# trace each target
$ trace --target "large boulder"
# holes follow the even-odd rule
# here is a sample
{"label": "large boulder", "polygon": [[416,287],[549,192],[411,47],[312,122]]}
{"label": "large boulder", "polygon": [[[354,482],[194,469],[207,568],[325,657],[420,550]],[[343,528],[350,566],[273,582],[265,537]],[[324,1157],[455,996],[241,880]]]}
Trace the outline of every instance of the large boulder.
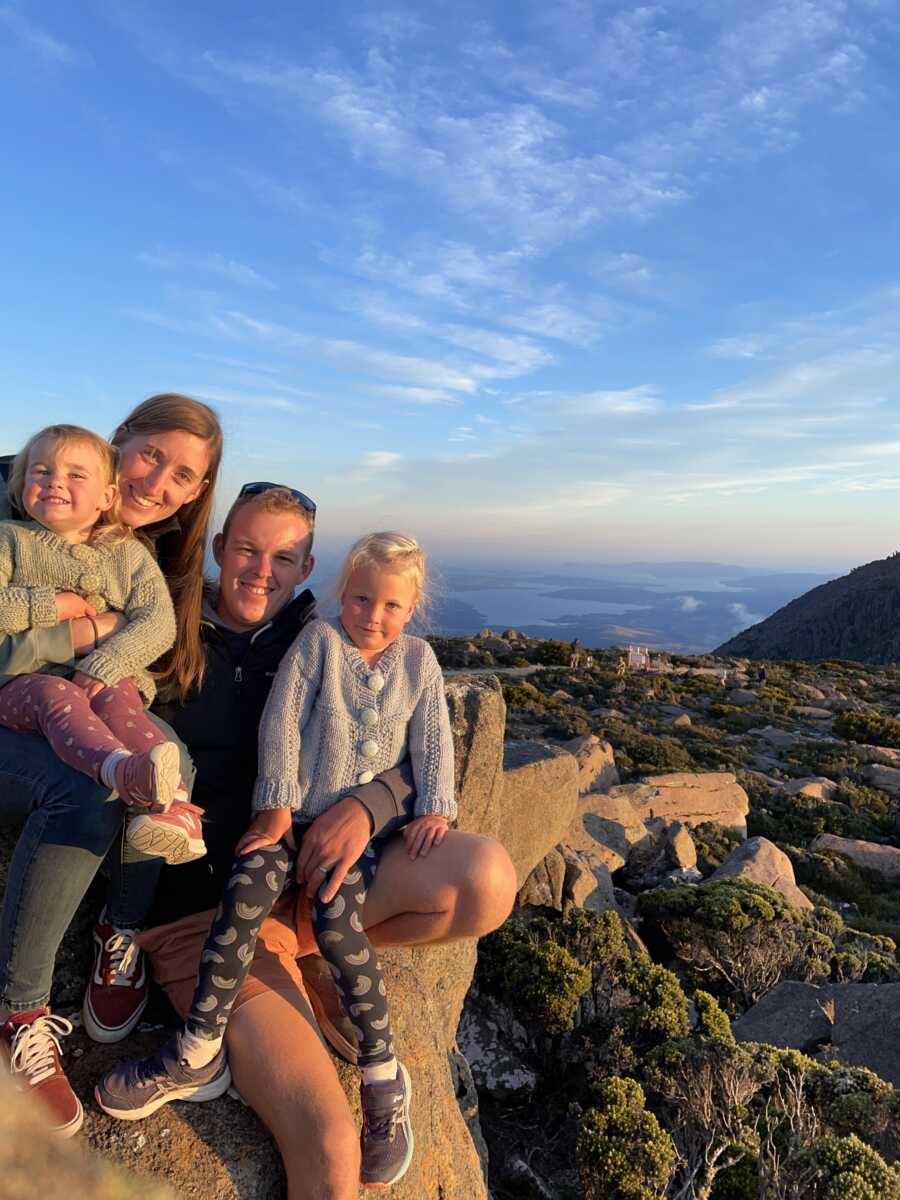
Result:
{"label": "large boulder", "polygon": [[[413,1112],[417,1150],[409,1173],[392,1189],[392,1200],[416,1200],[440,1196],[447,1200],[487,1200],[482,1164],[469,1127],[478,1127],[468,1098],[464,1115],[457,1100],[460,1075],[456,1036],[462,1006],[474,973],[475,942],[385,951],[382,955],[398,1043],[414,1081]],[[117,1046],[99,1046],[79,1031],[66,1044],[66,1065],[86,1112],[83,1140],[126,1168],[167,1182],[178,1195],[204,1200],[279,1200],[284,1194],[283,1174],[277,1150],[255,1116],[237,1100],[225,1098],[209,1104],[169,1105],[139,1124],[116,1122],[98,1110],[92,1099],[93,1086],[104,1071],[126,1056],[139,1056],[157,1047],[161,1033],[142,1033]],[[572,822],[577,804],[577,765],[572,755],[544,746],[525,746],[509,752],[504,773],[505,707],[497,680],[489,676],[456,676],[446,684],[456,753],[461,828],[500,839],[511,852],[521,883],[552,848]],[[79,1009],[90,952],[90,927],[97,908],[96,898],[81,907],[58,956],[54,1006],[64,1014]],[[342,1084],[358,1117],[358,1072],[337,1063]],[[11,1110],[0,1102],[0,1144],[17,1141]],[[15,837],[0,839],[0,872],[5,868]],[[63,1194],[36,1184],[28,1196]],[[9,1196],[4,1170],[0,1167],[1,1193]],[[91,1194],[72,1185],[68,1195]]]}
{"label": "large boulder", "polygon": [[578,803],[576,762],[571,755],[555,747],[536,741],[508,742],[504,748],[502,783],[494,799],[495,837],[505,845],[516,868],[520,887],[535,865],[560,841],[573,820]]}
{"label": "large boulder", "polygon": [[635,846],[646,842],[650,837],[641,817],[631,802],[627,786],[614,787],[608,794],[589,794],[579,798],[574,819],[562,839],[565,847],[578,853],[586,862],[599,864],[614,872],[624,865]]}
{"label": "large boulder", "polygon": [[859,983],[827,984],[821,987],[794,981],[782,981],[732,1024],[735,1037],[741,1041],[764,1042],[813,1054],[822,1046],[822,1057],[828,1060],[836,1058],[849,1064],[868,1068],[896,1087],[900,1087],[900,1037],[895,1035],[900,1026],[900,983],[871,984]]}
{"label": "large boulder", "polygon": [[602,793],[619,784],[620,778],[615,762],[612,744],[592,734],[586,734],[564,743],[562,748],[574,756],[578,765],[578,790],[580,794],[592,792]]}
{"label": "large boulder", "polygon": [[653,776],[640,783],[625,785],[611,790],[610,797],[627,799],[640,820],[660,819],[667,824],[677,820],[691,827],[710,820],[745,833],[749,804],[747,795],[732,773],[722,772],[688,773],[684,772]]}
{"label": "large boulder", "polygon": [[794,780],[784,785],[784,793],[791,795],[800,795],[819,800],[828,801],[833,799],[837,791],[837,785],[831,780],[825,777],[817,776],[811,776]]}
{"label": "large boulder", "polygon": [[753,837],[735,848],[709,878],[709,882],[729,878],[740,878],[769,886],[783,895],[793,907],[802,910],[811,910],[814,906],[797,885],[791,861],[775,844],[763,837]]}
{"label": "large boulder", "polygon": [[833,851],[847,858],[856,866],[872,873],[887,883],[900,882],[900,849],[890,846],[823,833],[818,835],[809,846],[812,851]]}
{"label": "large boulder", "polygon": [[865,768],[863,773],[868,782],[874,787],[887,792],[895,796],[900,796],[900,769],[880,762],[873,762]]}
{"label": "large boulder", "polygon": [[531,872],[520,889],[517,898],[517,905],[544,907],[561,910],[563,906],[564,887],[567,873],[567,866],[565,858],[559,848],[553,848]]}

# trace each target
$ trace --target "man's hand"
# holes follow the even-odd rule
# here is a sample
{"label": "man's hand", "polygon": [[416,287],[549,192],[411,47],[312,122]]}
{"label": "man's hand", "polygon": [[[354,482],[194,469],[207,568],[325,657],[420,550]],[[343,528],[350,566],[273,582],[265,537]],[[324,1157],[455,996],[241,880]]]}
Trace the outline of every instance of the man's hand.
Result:
{"label": "man's hand", "polygon": [[326,904],[333,899],[349,870],[359,859],[372,837],[372,819],[367,809],[354,796],[346,796],[313,821],[302,837],[296,870],[296,878],[299,885],[306,885],[307,894],[311,899],[317,895]]}
{"label": "man's hand", "polygon": [[249,828],[237,844],[235,854],[241,855],[262,847],[276,844],[284,838],[291,828],[292,810],[288,808],[261,810],[254,818]]}
{"label": "man's hand", "polygon": [[443,841],[449,827],[448,818],[439,815],[433,814],[417,818],[410,822],[402,831],[405,843],[410,859],[423,858],[427,855],[432,846],[438,846]]}
{"label": "man's hand", "polygon": [[106,684],[92,676],[80,671],[76,671],[72,677],[72,682],[86,693],[89,699],[91,699],[106,687]]}
{"label": "man's hand", "polygon": [[80,618],[96,616],[96,609],[77,593],[71,592],[58,592],[55,597],[58,618],[59,622]]}
{"label": "man's hand", "polygon": [[[71,633],[74,652],[76,656],[84,656],[115,634],[125,627],[127,622],[123,614],[112,609],[98,615],[93,622],[84,617],[71,620]],[[97,636],[95,644],[95,624]]]}

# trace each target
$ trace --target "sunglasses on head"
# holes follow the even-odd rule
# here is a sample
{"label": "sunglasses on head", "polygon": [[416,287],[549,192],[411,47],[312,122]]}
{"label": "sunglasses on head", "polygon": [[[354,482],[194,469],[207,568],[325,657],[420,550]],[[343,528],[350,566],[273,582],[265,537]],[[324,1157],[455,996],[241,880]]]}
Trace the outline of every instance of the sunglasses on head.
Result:
{"label": "sunglasses on head", "polygon": [[259,481],[244,484],[240,489],[239,497],[258,495],[274,489],[286,491],[308,512],[314,516],[316,512],[316,505],[314,501],[302,492],[286,485],[271,482]]}

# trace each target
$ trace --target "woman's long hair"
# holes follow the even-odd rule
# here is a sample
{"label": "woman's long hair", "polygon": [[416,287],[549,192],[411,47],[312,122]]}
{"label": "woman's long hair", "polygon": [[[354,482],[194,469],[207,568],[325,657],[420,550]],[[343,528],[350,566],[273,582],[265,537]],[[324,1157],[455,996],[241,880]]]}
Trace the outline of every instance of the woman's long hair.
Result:
{"label": "woman's long hair", "polygon": [[157,664],[154,672],[162,697],[183,702],[191,691],[202,684],[206,659],[200,637],[200,626],[203,597],[203,566],[207,534],[214,501],[214,491],[222,454],[223,434],[217,414],[202,402],[183,395],[166,393],[153,396],[136,407],[125,419],[110,440],[119,448],[134,435],[180,431],[192,434],[207,442],[211,461],[204,477],[209,484],[196,499],[183,505],[177,511],[180,533],[175,551],[161,556],[160,564],[172,597],[177,621],[177,631],[175,645]]}

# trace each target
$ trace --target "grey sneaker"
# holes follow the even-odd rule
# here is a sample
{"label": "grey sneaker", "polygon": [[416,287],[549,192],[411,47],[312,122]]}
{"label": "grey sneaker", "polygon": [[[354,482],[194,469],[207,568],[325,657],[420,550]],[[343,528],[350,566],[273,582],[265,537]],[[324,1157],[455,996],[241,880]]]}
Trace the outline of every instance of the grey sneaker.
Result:
{"label": "grey sneaker", "polygon": [[414,1141],[410,1115],[411,1083],[405,1066],[398,1062],[398,1072],[396,1080],[361,1085],[361,1100],[363,1123],[361,1137],[362,1159],[360,1179],[363,1185],[369,1187],[385,1187],[397,1182],[407,1171],[412,1160]]}
{"label": "grey sneaker", "polygon": [[123,1064],[109,1072],[95,1089],[95,1099],[104,1111],[118,1119],[135,1120],[146,1117],[168,1102],[178,1100],[198,1102],[217,1098],[229,1088],[231,1080],[224,1049],[206,1066],[192,1069],[181,1057],[178,1036],[174,1035],[154,1054],[144,1059]]}

